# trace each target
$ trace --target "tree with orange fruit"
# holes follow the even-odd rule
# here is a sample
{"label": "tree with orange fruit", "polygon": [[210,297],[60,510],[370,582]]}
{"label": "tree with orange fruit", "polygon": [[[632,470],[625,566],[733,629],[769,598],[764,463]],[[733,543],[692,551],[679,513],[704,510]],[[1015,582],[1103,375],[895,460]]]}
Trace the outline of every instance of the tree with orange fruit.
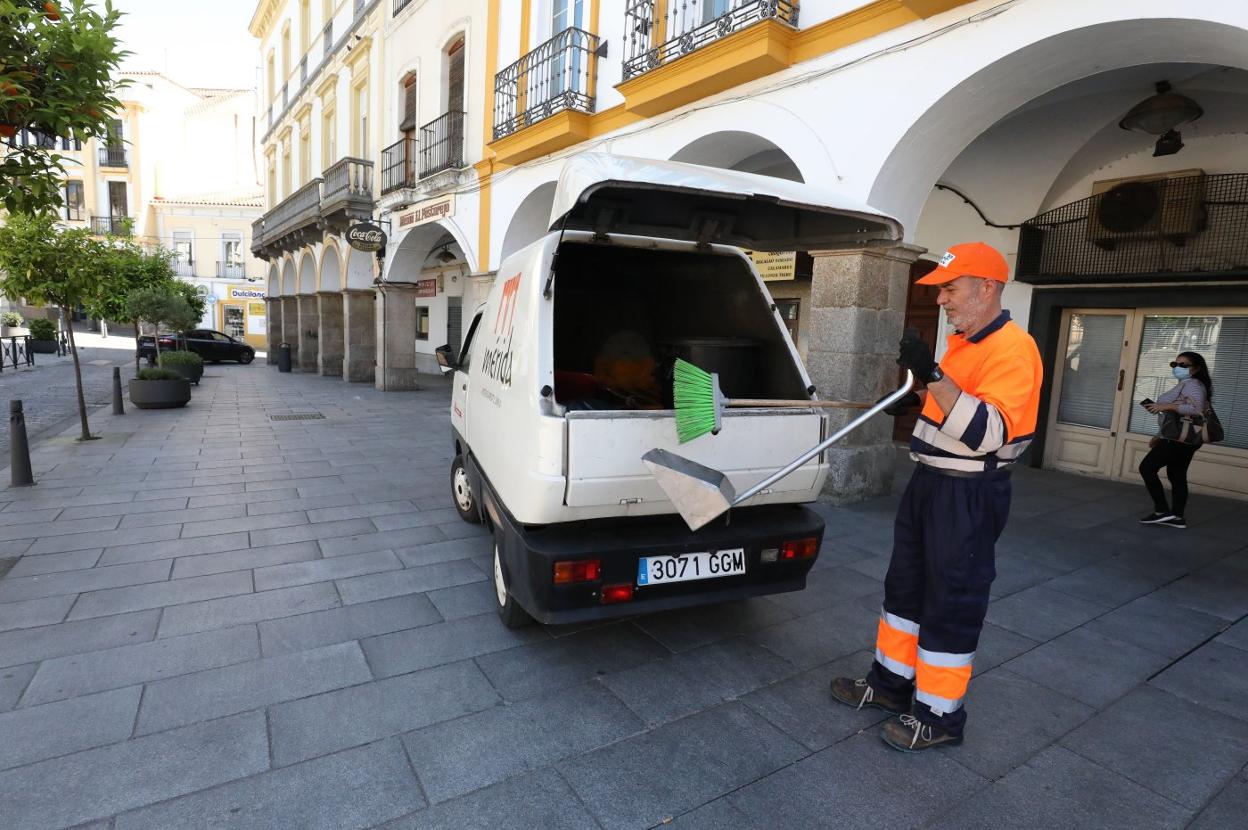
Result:
{"label": "tree with orange fruit", "polygon": [[0,0],[0,146],[0,205],[10,213],[42,214],[57,209],[62,203],[63,158],[51,148],[9,142],[27,129],[44,135],[80,139],[107,138],[110,115],[121,106],[116,96],[121,82],[113,79],[120,62],[126,56],[115,33],[121,14],[106,0],[102,12],[87,0]]}

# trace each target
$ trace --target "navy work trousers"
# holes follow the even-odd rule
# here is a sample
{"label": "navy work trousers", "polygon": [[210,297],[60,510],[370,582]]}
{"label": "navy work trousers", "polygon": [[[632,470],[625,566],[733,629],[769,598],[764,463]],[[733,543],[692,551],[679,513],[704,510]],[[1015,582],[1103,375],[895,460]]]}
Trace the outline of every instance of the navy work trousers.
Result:
{"label": "navy work trousers", "polygon": [[[1007,520],[1011,497],[1009,470],[993,471],[974,478],[948,476],[918,464],[899,505],[895,526],[893,551],[885,582],[884,611],[918,625],[918,660],[923,661],[925,651],[932,663],[939,664],[943,655],[974,655],[989,602],[989,590],[995,575],[995,544]],[[959,696],[948,692],[947,676],[936,693],[960,702],[952,711],[933,711],[932,707],[916,698],[913,712],[920,721],[960,734],[967,716]],[[906,678],[875,661],[870,672],[869,682],[894,697],[908,697],[915,689],[914,671]],[[919,691],[923,691],[923,669],[919,673]]]}

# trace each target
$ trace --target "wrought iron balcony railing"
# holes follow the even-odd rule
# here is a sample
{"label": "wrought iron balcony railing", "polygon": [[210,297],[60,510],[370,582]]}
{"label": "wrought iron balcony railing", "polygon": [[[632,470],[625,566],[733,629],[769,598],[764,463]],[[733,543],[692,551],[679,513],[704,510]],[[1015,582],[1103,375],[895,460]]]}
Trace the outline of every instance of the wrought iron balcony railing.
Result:
{"label": "wrought iron balcony railing", "polygon": [[194,263],[190,260],[185,260],[175,259],[173,265],[176,275],[181,276],[195,276]]}
{"label": "wrought iron balcony railing", "polygon": [[232,279],[241,279],[245,277],[244,265],[219,261],[216,264],[216,274],[217,278]]}
{"label": "wrought iron balcony railing", "polygon": [[381,150],[381,193],[385,194],[401,188],[414,186],[416,178],[416,141],[411,138],[405,138]]}
{"label": "wrought iron balcony railing", "polygon": [[98,147],[98,162],[101,167],[123,168],[128,167],[128,155],[124,146],[106,146]]}
{"label": "wrought iron balcony railing", "polygon": [[92,234],[101,235],[129,236],[131,231],[131,220],[127,217],[99,216],[92,216],[90,220],[90,226]]}
{"label": "wrought iron balcony railing", "polygon": [[327,59],[330,55],[332,51],[333,41],[333,19],[331,18],[326,23],[322,32],[323,58]]}
{"label": "wrought iron balcony railing", "polygon": [[362,14],[369,0],[354,0],[354,17],[357,18]]}
{"label": "wrought iron balcony railing", "polygon": [[300,85],[306,84],[308,69],[308,58],[306,54],[301,58],[300,65]]}
{"label": "wrought iron balcony railing", "polygon": [[496,74],[494,134],[496,140],[566,109],[592,113],[595,106],[594,88],[597,36],[578,28],[567,28]]}
{"label": "wrought iron balcony railing", "polygon": [[464,168],[464,125],[465,113],[461,111],[450,111],[421,127],[420,166],[420,179],[448,169]]}
{"label": "wrought iron balcony railing", "polygon": [[398,15],[406,6],[410,4],[411,0],[393,0],[392,11],[392,17]]}
{"label": "wrought iron balcony railing", "polygon": [[664,65],[745,28],[768,19],[774,19],[795,27],[798,23],[798,0],[706,0],[695,2],[670,0],[661,16],[658,12],[656,0],[626,0],[626,26],[627,54],[623,66],[623,80],[627,80]]}

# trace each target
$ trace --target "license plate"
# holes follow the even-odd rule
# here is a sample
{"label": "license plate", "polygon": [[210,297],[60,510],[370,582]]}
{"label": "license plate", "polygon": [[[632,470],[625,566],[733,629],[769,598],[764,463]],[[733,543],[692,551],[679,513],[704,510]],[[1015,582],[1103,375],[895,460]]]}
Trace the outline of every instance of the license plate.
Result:
{"label": "license plate", "polygon": [[643,557],[639,561],[637,584],[643,586],[696,580],[743,574],[746,570],[744,548],[666,556]]}

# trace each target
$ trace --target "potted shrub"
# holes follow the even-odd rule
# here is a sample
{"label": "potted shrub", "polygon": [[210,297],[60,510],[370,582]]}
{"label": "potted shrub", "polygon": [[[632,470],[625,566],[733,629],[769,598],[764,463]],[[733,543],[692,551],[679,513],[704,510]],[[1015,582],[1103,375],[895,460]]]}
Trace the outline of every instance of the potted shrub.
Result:
{"label": "potted shrub", "polygon": [[28,334],[27,330],[23,328],[23,318],[16,312],[8,311],[0,314],[0,337],[21,336]]}
{"label": "potted shrub", "polygon": [[56,324],[51,320],[44,318],[38,318],[30,321],[29,327],[30,339],[29,346],[32,352],[42,354],[56,354],[58,350],[56,337],[57,333]]}
{"label": "potted shrub", "polygon": [[129,391],[132,404],[141,409],[155,409],[183,407],[191,400],[190,382],[180,374],[170,369],[154,368],[146,368],[139,371],[134,379],[129,381]]}
{"label": "potted shrub", "polygon": [[165,352],[162,356],[160,361],[162,368],[171,370],[198,386],[204,370],[204,362],[201,356],[194,352],[182,350]]}

